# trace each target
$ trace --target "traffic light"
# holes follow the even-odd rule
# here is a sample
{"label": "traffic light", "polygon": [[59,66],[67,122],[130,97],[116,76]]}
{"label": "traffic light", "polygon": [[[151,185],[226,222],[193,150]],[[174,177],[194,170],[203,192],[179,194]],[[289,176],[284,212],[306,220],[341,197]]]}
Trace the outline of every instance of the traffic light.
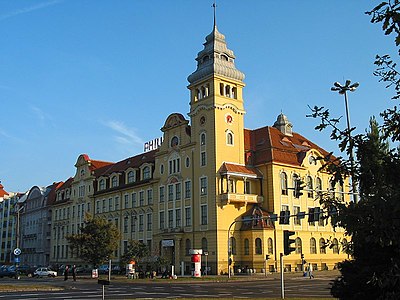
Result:
{"label": "traffic light", "polygon": [[284,230],[284,255],[288,255],[292,252],[295,251],[295,248],[291,246],[291,245],[295,243],[295,240],[290,238],[290,236],[294,235],[295,233],[294,231]]}
{"label": "traffic light", "polygon": [[265,260],[267,260],[268,261],[270,257],[271,256],[267,254],[265,258]]}
{"label": "traffic light", "polygon": [[232,265],[232,258],[229,258],[228,261],[229,266]]}
{"label": "traffic light", "polygon": [[311,223],[315,221],[315,217],[314,212],[315,212],[315,208],[309,208],[308,217],[308,222]]}
{"label": "traffic light", "polygon": [[314,221],[319,221],[321,218],[321,211],[320,207],[315,207],[314,210]]}
{"label": "traffic light", "polygon": [[279,224],[289,224],[290,216],[290,211],[286,210],[287,211],[281,211],[280,214],[279,220]]}
{"label": "traffic light", "polygon": [[299,198],[303,195],[303,191],[305,186],[304,187],[304,182],[300,179],[296,179],[294,182],[294,196],[295,198]]}

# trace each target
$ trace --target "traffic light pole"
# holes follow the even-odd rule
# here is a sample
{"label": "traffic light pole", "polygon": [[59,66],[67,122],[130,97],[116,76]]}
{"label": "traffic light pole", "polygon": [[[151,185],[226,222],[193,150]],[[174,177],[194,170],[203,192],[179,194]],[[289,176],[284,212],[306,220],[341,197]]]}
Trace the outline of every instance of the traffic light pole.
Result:
{"label": "traffic light pole", "polygon": [[284,276],[283,267],[284,263],[283,262],[283,258],[284,254],[282,253],[280,253],[280,263],[281,279],[281,298],[283,299],[285,298],[284,287]]}

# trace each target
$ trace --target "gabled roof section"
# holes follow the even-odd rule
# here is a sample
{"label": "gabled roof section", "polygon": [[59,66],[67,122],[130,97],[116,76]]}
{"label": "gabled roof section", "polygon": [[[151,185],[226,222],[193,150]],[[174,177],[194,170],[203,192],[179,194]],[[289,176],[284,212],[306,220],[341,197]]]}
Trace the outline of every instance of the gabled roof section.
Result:
{"label": "gabled roof section", "polygon": [[54,182],[53,184],[48,186],[47,189],[48,189],[47,200],[47,205],[52,205],[56,200],[56,193],[59,188],[65,183],[63,182]]}
{"label": "gabled roof section", "polygon": [[[92,171],[97,170],[95,169],[101,168],[105,166],[113,164],[112,162],[109,162],[97,160],[93,160],[86,154],[81,154],[78,158],[78,160],[76,164],[74,165],[77,167],[80,165],[88,163],[89,165],[89,170]],[[83,159],[84,161],[81,160]]]}
{"label": "gabled roof section", "polygon": [[245,151],[250,152],[252,165],[258,165],[272,162],[301,166],[303,160],[306,154],[309,150],[314,149],[321,153],[324,157],[328,152],[298,133],[293,132],[291,136],[286,135],[278,129],[274,127],[267,126],[254,130],[245,129],[244,133],[245,139]]}

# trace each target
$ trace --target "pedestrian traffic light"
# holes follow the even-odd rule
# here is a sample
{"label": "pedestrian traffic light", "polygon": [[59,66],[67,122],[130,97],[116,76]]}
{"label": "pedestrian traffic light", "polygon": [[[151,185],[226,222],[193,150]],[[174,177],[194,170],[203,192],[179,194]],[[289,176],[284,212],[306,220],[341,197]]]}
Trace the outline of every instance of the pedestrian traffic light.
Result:
{"label": "pedestrian traffic light", "polygon": [[266,256],[265,260],[269,260],[270,256],[271,255],[266,255]]}
{"label": "pedestrian traffic light", "polygon": [[302,261],[304,258],[304,254],[302,252],[301,257]]}
{"label": "pedestrian traffic light", "polygon": [[287,211],[281,211],[280,214],[279,220],[279,224],[287,224],[285,225],[289,224],[290,216],[290,211],[286,210]]}
{"label": "pedestrian traffic light", "polygon": [[228,260],[228,264],[231,265],[232,265],[232,258],[229,258]]}
{"label": "pedestrian traffic light", "polygon": [[284,255],[288,255],[292,252],[295,251],[295,248],[291,246],[291,245],[295,243],[295,240],[290,238],[290,236],[294,235],[295,233],[294,231],[284,230]]}

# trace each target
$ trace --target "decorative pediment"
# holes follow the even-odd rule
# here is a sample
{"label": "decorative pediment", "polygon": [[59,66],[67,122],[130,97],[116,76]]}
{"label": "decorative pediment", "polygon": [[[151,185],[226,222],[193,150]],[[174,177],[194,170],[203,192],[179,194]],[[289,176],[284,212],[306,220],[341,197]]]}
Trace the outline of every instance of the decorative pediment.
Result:
{"label": "decorative pediment", "polygon": [[170,115],[169,115],[164,125],[161,129],[164,132],[169,129],[177,127],[184,125],[188,125],[189,121],[185,119],[183,115],[179,113],[174,113]]}

